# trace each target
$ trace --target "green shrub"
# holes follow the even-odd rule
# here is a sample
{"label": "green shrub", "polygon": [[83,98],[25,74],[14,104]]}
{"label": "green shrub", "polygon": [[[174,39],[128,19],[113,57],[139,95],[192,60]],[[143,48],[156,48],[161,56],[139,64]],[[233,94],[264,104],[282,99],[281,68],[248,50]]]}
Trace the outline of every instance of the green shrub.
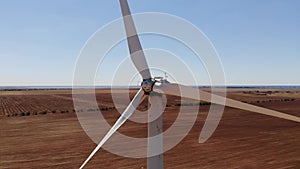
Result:
{"label": "green shrub", "polygon": [[100,108],[100,110],[105,111],[106,111],[110,108],[106,107],[102,107],[104,108]]}
{"label": "green shrub", "polygon": [[61,110],[61,114],[68,113],[69,113],[69,110]]}
{"label": "green shrub", "polygon": [[38,113],[44,115],[48,113],[47,111],[43,111]]}
{"label": "green shrub", "polygon": [[86,110],[89,112],[94,111],[96,111],[94,109],[90,108]]}
{"label": "green shrub", "polygon": [[211,105],[211,103],[209,102],[201,102],[200,105]]}

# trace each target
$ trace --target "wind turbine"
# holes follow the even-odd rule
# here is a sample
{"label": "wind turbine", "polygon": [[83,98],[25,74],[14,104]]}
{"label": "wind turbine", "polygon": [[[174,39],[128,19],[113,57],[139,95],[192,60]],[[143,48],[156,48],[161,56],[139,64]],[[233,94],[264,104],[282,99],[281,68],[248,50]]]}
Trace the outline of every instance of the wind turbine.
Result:
{"label": "wind turbine", "polygon": [[[203,91],[199,89],[186,86],[179,84],[171,83],[164,81],[159,82],[159,85],[156,85],[157,81],[152,76],[145,57],[143,49],[140,42],[130,10],[128,5],[127,0],[120,0],[121,9],[127,37],[127,41],[131,59],[133,63],[143,79],[141,87],[136,94],[133,99],[110,130],[103,138],[80,167],[82,169],[94,155],[105,143],[125,122],[133,113],[140,103],[149,95],[149,104],[151,104],[153,108],[148,113],[148,118],[152,118],[159,113],[159,116],[155,120],[148,123],[148,137],[159,135],[162,131],[162,118],[161,114],[163,110],[162,102],[163,102],[161,94],[173,95],[191,99],[199,100],[199,95],[201,96],[201,100],[230,107],[244,110],[288,120],[300,123],[300,117],[298,117],[272,110],[230,99]],[[147,164],[148,169],[163,169],[163,154],[159,154],[159,155],[148,157]],[[152,149],[163,149],[163,138],[161,136],[156,139],[148,142],[148,154],[151,154]],[[200,143],[201,141],[201,137],[203,128],[200,135]],[[183,93],[179,91],[185,91]],[[226,100],[224,104],[224,99]]]}

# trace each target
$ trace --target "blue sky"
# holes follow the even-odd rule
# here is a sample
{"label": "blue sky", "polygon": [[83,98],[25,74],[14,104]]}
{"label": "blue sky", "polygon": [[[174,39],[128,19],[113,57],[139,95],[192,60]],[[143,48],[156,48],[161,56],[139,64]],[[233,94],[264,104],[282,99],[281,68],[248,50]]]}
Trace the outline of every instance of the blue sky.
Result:
{"label": "blue sky", "polygon": [[[169,13],[183,18],[194,24],[207,35],[214,45],[218,52],[224,68],[228,85],[237,85],[300,85],[300,0],[268,0],[264,1],[254,0],[231,0],[223,1],[213,0],[209,1],[165,0],[154,0],[149,1],[133,0],[129,1],[132,13],[151,12],[158,12]],[[77,57],[81,49],[90,36],[101,27],[121,16],[118,0],[25,0],[0,0],[0,9],[0,86],[6,86],[13,85],[17,86],[24,85],[71,85]],[[104,70],[99,77],[104,79],[112,73]],[[119,49],[125,52],[124,57],[128,54],[125,42]],[[149,42],[144,42],[145,47],[151,47],[151,37]],[[147,36],[141,40],[147,41]]]}

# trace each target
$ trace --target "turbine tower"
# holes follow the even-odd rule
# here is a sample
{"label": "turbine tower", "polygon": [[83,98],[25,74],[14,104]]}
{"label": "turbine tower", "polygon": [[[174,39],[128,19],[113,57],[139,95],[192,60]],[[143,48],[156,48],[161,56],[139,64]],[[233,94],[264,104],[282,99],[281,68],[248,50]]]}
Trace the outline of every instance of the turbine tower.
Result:
{"label": "turbine tower", "polygon": [[[120,0],[121,9],[127,37],[127,41],[131,59],[133,63],[143,79],[141,87],[125,110],[113,126],[96,147],[80,167],[82,169],[94,155],[103,145],[133,113],[140,103],[149,95],[149,103],[153,109],[148,110],[148,119],[152,119],[155,117],[159,117],[148,123],[148,154],[149,156],[154,149],[163,151],[162,121],[163,103],[163,99],[162,94],[177,96],[197,100],[199,100],[199,95],[201,96],[201,100],[230,107],[280,118],[300,123],[300,117],[298,117],[272,110],[226,98],[203,91],[197,88],[194,88],[178,84],[170,83],[167,81],[161,81],[159,85],[155,85],[156,81],[154,77],[152,77],[137,33],[127,0]],[[163,169],[163,154],[159,154],[148,158],[147,163],[147,169]],[[149,141],[149,137],[160,135],[157,139]],[[224,105],[223,99],[226,100]],[[200,135],[201,138],[202,131]]]}

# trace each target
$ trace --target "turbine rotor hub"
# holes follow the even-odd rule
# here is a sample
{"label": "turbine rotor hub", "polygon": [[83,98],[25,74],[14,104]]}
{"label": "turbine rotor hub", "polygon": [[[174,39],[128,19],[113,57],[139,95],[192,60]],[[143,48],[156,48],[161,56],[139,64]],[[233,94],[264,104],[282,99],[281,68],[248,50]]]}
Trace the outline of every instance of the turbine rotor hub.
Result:
{"label": "turbine rotor hub", "polygon": [[151,79],[144,79],[142,83],[141,84],[143,91],[147,94],[148,94],[153,90],[153,86],[155,82],[156,81],[154,81]]}

